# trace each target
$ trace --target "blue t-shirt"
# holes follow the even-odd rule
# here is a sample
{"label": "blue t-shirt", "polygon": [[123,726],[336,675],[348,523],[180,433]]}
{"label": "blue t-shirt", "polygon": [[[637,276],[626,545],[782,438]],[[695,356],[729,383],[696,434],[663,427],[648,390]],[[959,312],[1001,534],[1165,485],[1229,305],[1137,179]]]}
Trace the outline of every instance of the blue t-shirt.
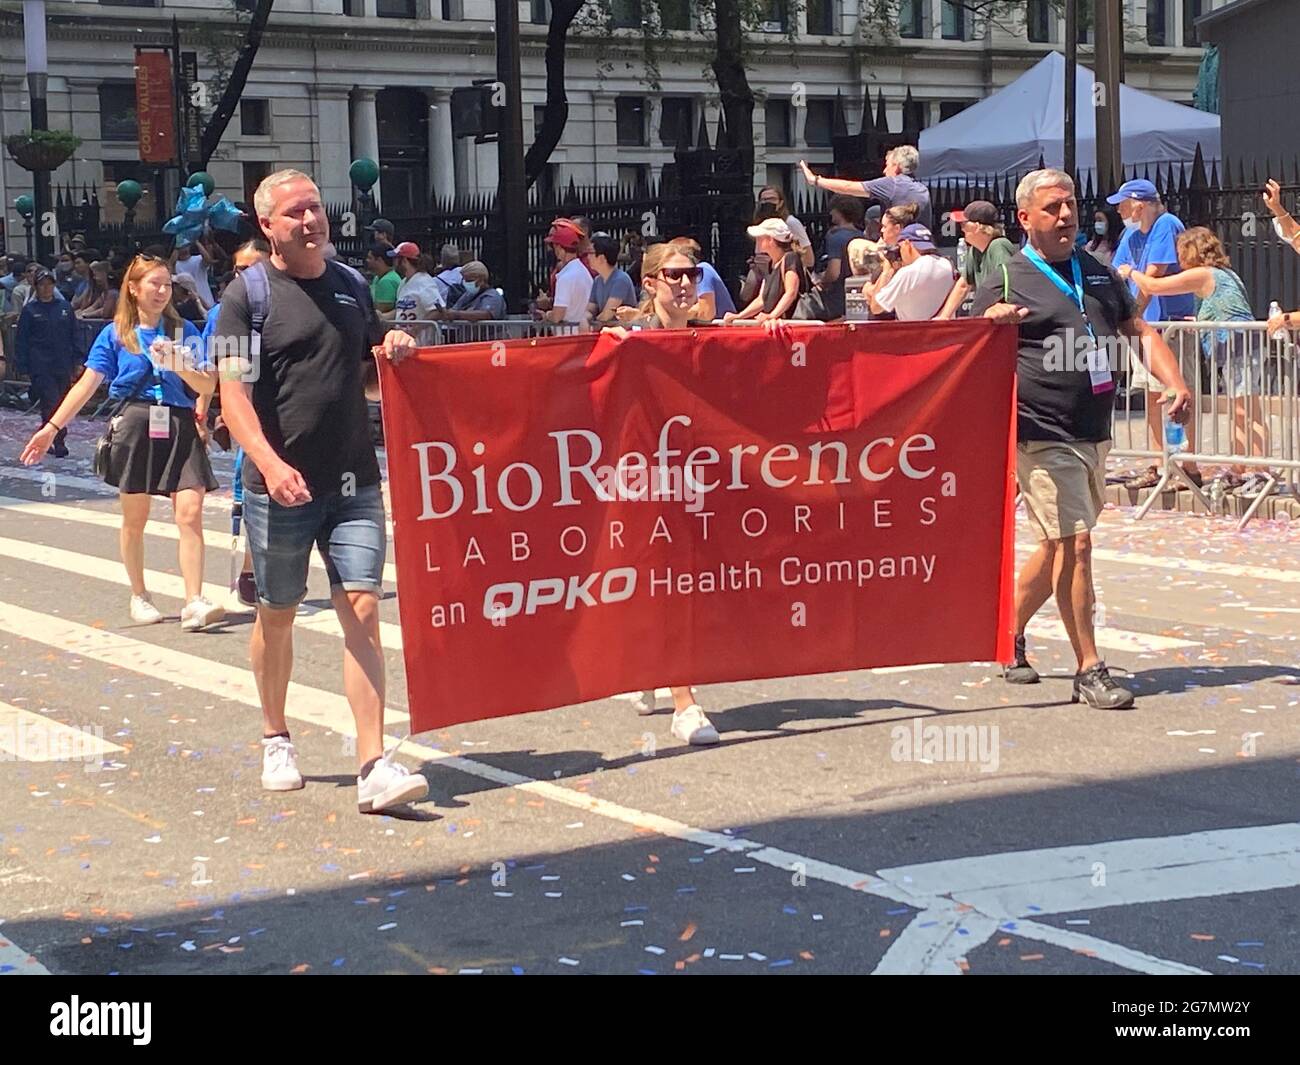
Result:
{"label": "blue t-shirt", "polygon": [[591,292],[590,302],[595,305],[597,316],[603,312],[606,304],[611,297],[619,298],[619,306],[633,305],[637,303],[635,287],[629,275],[621,269],[615,269],[606,280],[598,275],[593,278]]}
{"label": "blue t-shirt", "polygon": [[909,175],[902,174],[890,177],[883,177],[863,182],[864,189],[870,198],[880,204],[882,212],[896,206],[915,203],[918,207],[917,222],[928,227],[932,227],[932,213],[929,188]]}
{"label": "blue t-shirt", "polygon": [[[153,363],[146,352],[157,337],[171,338],[164,324],[162,329],[137,328],[137,336],[142,354],[133,354],[125,349],[118,337],[115,323],[109,323],[101,331],[90,349],[85,362],[86,367],[99,373],[110,381],[109,396],[114,399],[123,399],[138,391],[137,400],[153,403],[155,397]],[[163,370],[158,373],[161,380],[162,401],[165,405],[194,409],[196,395],[176,372]],[[198,329],[191,322],[183,320],[184,340],[191,348],[196,368],[207,368],[209,364],[203,349]]]}
{"label": "blue t-shirt", "polygon": [[729,312],[736,312],[736,306],[729,291],[714,267],[709,262],[700,262],[703,273],[698,289],[701,294],[711,292],[715,298],[715,313],[718,318]]}
{"label": "blue t-shirt", "polygon": [[[1145,273],[1149,265],[1166,264],[1169,268],[1164,276],[1172,276],[1181,272],[1176,249],[1177,238],[1184,230],[1184,224],[1172,213],[1166,212],[1158,217],[1148,233],[1144,233],[1139,229],[1126,229],[1110,265],[1116,270],[1123,265],[1130,265],[1135,271]],[[1149,322],[1163,321],[1192,317],[1195,313],[1195,297],[1191,293],[1169,296],[1152,296],[1143,313],[1143,318]],[[1130,280],[1128,285],[1135,298],[1138,294],[1137,285]]]}

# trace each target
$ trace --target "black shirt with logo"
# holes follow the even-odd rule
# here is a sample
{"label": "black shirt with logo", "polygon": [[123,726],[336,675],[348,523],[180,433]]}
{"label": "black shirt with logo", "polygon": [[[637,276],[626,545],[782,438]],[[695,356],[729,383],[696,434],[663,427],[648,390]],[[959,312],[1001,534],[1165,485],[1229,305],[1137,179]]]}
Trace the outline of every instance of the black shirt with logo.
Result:
{"label": "black shirt with logo", "polygon": [[[1088,336],[1084,318],[1075,299],[1058,288],[1021,250],[1006,264],[1006,294],[1002,269],[991,270],[977,289],[971,314],[978,315],[1003,300],[1030,310],[1020,325],[1017,369],[1018,437],[1019,441],[1105,441],[1111,439],[1111,423],[1116,389],[1095,394],[1079,343]],[[1084,290],[1084,304],[1099,347],[1109,357],[1114,381],[1121,324],[1137,316],[1136,305],[1126,285],[1103,263],[1082,250],[1079,259]],[[1050,265],[1071,289],[1074,283],[1070,259]]]}
{"label": "black shirt with logo", "polygon": [[[380,472],[369,430],[369,415],[364,390],[371,347],[381,341],[385,330],[375,311],[364,282],[351,279],[338,264],[329,264],[321,277],[310,279],[293,278],[266,262],[270,298],[268,313],[261,332],[260,363],[251,398],[266,438],[276,453],[302,474],[314,497],[380,483]],[[215,336],[232,339],[251,335],[250,313],[243,276],[236,278],[224,292]],[[250,460],[242,465],[246,491],[266,493],[262,472]]]}

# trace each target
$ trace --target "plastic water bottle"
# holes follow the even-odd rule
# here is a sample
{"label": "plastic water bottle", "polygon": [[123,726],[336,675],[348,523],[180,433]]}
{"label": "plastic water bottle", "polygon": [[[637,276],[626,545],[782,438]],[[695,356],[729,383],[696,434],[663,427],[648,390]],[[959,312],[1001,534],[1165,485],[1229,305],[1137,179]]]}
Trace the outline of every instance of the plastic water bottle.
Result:
{"label": "plastic water bottle", "polygon": [[[1282,308],[1277,300],[1273,300],[1270,304],[1268,311],[1268,319],[1270,320],[1282,314]],[[1274,340],[1280,340],[1285,338],[1286,334],[1285,330],[1279,329],[1272,333],[1270,338]]]}
{"label": "plastic water bottle", "polygon": [[1164,428],[1165,443],[1167,451],[1172,454],[1187,450],[1187,438],[1184,426],[1166,416]]}

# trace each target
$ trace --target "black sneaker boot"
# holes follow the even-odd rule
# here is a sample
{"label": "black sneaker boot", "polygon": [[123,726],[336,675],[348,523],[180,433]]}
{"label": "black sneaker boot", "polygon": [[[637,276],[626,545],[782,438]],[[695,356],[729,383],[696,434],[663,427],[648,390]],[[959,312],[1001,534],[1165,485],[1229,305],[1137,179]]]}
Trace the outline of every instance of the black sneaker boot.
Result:
{"label": "black sneaker boot", "polygon": [[1040,676],[1027,659],[1026,650],[1026,637],[1022,634],[1015,637],[1015,657],[1013,663],[1004,667],[1004,678],[1008,683],[1019,684],[1034,684],[1039,682]]}
{"label": "black sneaker boot", "polygon": [[1074,677],[1071,702],[1076,703],[1082,700],[1092,707],[1104,709],[1119,710],[1132,708],[1135,700],[1133,693],[1119,684],[1110,674],[1104,662],[1100,662]]}

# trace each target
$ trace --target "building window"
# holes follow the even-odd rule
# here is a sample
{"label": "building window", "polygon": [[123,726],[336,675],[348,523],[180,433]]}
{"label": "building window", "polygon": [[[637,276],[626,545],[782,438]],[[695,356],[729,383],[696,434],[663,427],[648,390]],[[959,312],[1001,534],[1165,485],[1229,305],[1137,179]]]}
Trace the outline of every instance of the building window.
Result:
{"label": "building window", "polygon": [[662,102],[659,137],[661,144],[671,147],[676,145],[680,137],[684,136],[685,140],[690,143],[694,130],[694,122],[693,99],[689,97],[665,97]]}
{"label": "building window", "polygon": [[258,162],[242,162],[242,181],[244,204],[253,205],[255,192],[262,180],[272,172],[272,163],[262,161]]}
{"label": "building window", "polygon": [[837,32],[835,26],[835,5],[834,0],[807,0],[807,30],[808,34],[833,35]]}
{"label": "building window", "polygon": [[1049,43],[1051,39],[1052,12],[1050,0],[1029,0],[1027,11],[1027,34],[1029,41],[1036,43]]}
{"label": "building window", "polygon": [[944,121],[955,116],[971,106],[972,101],[944,101],[939,104],[940,121]]}
{"label": "building window", "polygon": [[549,0],[531,0],[530,7],[530,19],[531,23],[541,25],[548,25],[550,20],[551,13],[551,9]]}
{"label": "building window", "polygon": [[416,0],[376,0],[376,13],[377,17],[392,18],[413,19],[417,17]]}
{"label": "building window", "polygon": [[834,100],[829,99],[812,99],[807,101],[804,143],[809,147],[831,147],[832,141]]}
{"label": "building window", "polygon": [[1077,44],[1089,44],[1093,43],[1094,12],[1091,0],[1079,0],[1077,7]]}
{"label": "building window", "polygon": [[967,37],[966,9],[961,0],[943,0],[942,9],[942,35],[943,39],[965,41]]}
{"label": "building window", "polygon": [[534,105],[533,110],[533,136],[536,137],[538,131],[542,128],[544,121],[545,109],[545,105]]}
{"label": "building window", "polygon": [[903,115],[903,129],[908,130],[916,130],[925,129],[929,123],[929,101],[922,101],[912,100],[904,102]]}
{"label": "building window", "polygon": [[364,16],[364,0],[342,0],[342,12],[345,16],[352,17],[360,17]]}
{"label": "building window", "polygon": [[899,36],[905,38],[921,38],[925,37],[924,0],[900,0],[899,7]]}
{"label": "building window", "polygon": [[636,190],[645,189],[649,183],[649,164],[619,164],[617,168],[617,181],[619,186],[625,190]]}
{"label": "building window", "polygon": [[269,136],[271,132],[269,100],[264,99],[241,99],[240,104],[240,113],[241,133],[245,136]]}
{"label": "building window", "polygon": [[793,123],[791,119],[791,106],[788,100],[768,99],[765,105],[766,145],[770,147],[793,147]]}
{"label": "building window", "polygon": [[691,17],[691,5],[690,0],[659,0],[659,14],[663,30],[675,30],[688,31],[692,28]]}
{"label": "building window", "polygon": [[1166,46],[1168,42],[1168,13],[1165,0],[1147,0],[1147,22],[1146,37],[1148,45],[1160,47]]}
{"label": "building window", "polygon": [[642,146],[646,144],[645,121],[645,102],[643,97],[627,97],[621,96],[616,98],[616,122],[617,142],[618,146]]}
{"label": "building window", "polygon": [[786,0],[760,0],[760,6],[763,11],[762,20],[759,28],[764,32],[773,33],[786,33],[788,26],[788,6]]}
{"label": "building window", "polygon": [[640,0],[612,0],[611,7],[611,23],[614,28],[640,28],[643,18]]}
{"label": "building window", "polygon": [[121,142],[134,142],[138,140],[138,130],[136,106],[136,91],[134,82],[100,84],[99,91],[100,138],[104,141]]}
{"label": "building window", "polygon": [[1185,47],[1200,47],[1199,37],[1194,24],[1196,20],[1203,14],[1204,0],[1184,0],[1183,9],[1183,31],[1182,42]]}
{"label": "building window", "polygon": [[99,0],[99,3],[104,6],[120,6],[149,7],[151,8],[156,6],[156,0]]}

